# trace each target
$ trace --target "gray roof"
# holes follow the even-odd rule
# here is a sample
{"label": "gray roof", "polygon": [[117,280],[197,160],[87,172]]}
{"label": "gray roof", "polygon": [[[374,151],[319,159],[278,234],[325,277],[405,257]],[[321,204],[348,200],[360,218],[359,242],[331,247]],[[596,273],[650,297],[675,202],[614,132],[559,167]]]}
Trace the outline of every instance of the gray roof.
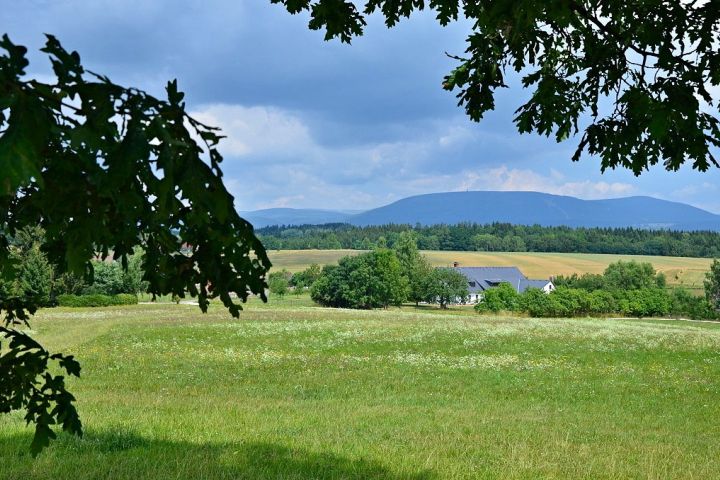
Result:
{"label": "gray roof", "polygon": [[542,288],[549,283],[549,280],[533,280],[529,279],[516,267],[454,267],[455,270],[463,274],[468,280],[470,293],[478,293],[497,286],[501,283],[509,283],[520,293],[531,287],[538,288]]}

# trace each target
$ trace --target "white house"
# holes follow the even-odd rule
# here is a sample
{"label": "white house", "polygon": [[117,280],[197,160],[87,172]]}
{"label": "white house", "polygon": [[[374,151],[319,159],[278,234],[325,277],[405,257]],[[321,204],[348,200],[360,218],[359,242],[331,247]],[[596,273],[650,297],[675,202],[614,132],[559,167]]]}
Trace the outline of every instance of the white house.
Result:
{"label": "white house", "polygon": [[541,280],[529,279],[516,267],[461,267],[456,262],[453,268],[464,275],[468,279],[469,303],[477,303],[482,297],[483,292],[490,289],[498,286],[502,283],[507,283],[513,286],[518,293],[522,293],[529,288],[540,288],[544,293],[549,293],[555,290],[555,285],[549,280]]}

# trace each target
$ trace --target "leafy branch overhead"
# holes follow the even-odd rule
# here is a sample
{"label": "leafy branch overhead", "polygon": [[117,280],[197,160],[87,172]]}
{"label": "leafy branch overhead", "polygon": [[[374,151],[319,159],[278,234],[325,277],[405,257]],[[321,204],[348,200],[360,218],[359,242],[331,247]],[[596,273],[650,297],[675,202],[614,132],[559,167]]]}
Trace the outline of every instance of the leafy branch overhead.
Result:
{"label": "leafy branch overhead", "polygon": [[[16,271],[10,243],[27,226],[40,226],[46,231],[43,249],[59,274],[65,271],[92,277],[92,258],[111,254],[127,268],[128,257],[138,247],[144,248],[143,279],[153,295],[197,296],[203,312],[212,298],[219,298],[235,317],[241,308],[232,297],[245,301],[251,293],[265,299],[265,276],[271,264],[251,225],[238,216],[222,180],[219,130],[198,122],[186,113],[182,95],[174,81],[167,85],[167,100],[160,100],[141,91],[116,85],[105,77],[83,69],[78,53],[66,51],[51,35],[42,51],[49,55],[57,81],[52,84],[26,78],[26,49],[4,36],[0,42],[0,172],[0,279],[11,279]],[[0,359],[0,413],[25,408],[28,421],[36,424],[35,452],[53,436],[49,425],[58,424],[77,434],[81,428],[70,396],[62,380],[47,373],[48,363],[55,360],[70,374],[79,376],[79,367],[71,357],[52,355],[16,329],[34,313],[38,303],[35,299],[0,290],[0,311],[3,316],[0,336],[10,340]]]}
{"label": "leafy branch overhead", "polygon": [[326,31],[325,39],[339,38],[343,43],[363,34],[367,16],[376,13],[383,16],[388,27],[393,27],[403,18],[421,10],[432,10],[442,26],[463,19],[472,23],[465,54],[452,56],[460,63],[444,80],[444,89],[457,92],[459,103],[473,120],[479,121],[487,111],[495,109],[494,97],[497,89],[507,87],[508,70],[518,72],[524,87],[533,89],[531,98],[516,111],[515,122],[520,133],[534,132],[564,140],[572,135],[582,134],[572,160],[577,161],[584,152],[600,157],[602,170],[619,167],[629,169],[638,175],[657,163],[674,172],[687,162],[701,172],[719,164],[713,153],[720,145],[717,102],[720,82],[720,1],[646,1],[553,0],[541,2],[533,0],[366,0],[361,8],[349,0],[269,0],[285,6],[290,13],[310,12],[310,29]]}

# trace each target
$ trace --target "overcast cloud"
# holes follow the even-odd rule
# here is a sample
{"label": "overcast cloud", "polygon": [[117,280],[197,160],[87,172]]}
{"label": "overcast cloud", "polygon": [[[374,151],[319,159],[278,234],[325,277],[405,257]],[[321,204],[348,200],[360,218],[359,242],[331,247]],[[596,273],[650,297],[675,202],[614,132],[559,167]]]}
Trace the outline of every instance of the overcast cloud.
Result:
{"label": "overcast cloud", "polygon": [[304,16],[292,16],[267,0],[190,0],[176,1],[44,0],[17,2],[0,0],[0,23],[13,40],[32,49],[30,73],[40,76],[50,74],[48,61],[37,52],[44,42],[43,33],[54,33],[67,48],[79,51],[87,67],[109,75],[113,80],[161,94],[166,80],[177,78],[192,111],[198,118],[223,128],[228,138],[222,145],[227,183],[236,198],[237,209],[246,210],[278,206],[365,210],[409,195],[452,190],[531,190],[589,198],[648,195],[689,203],[720,213],[717,187],[720,171],[701,174],[687,169],[674,174],[655,169],[638,178],[621,170],[600,175],[598,159],[586,157],[579,163],[570,162],[577,138],[560,144],[540,136],[518,134],[510,120],[526,93],[516,89],[498,94],[497,109],[478,124],[468,121],[453,95],[441,89],[442,78],[454,65],[443,52],[462,53],[467,26],[460,24],[441,29],[430,15],[419,15],[389,31],[374,17],[365,35],[350,46],[322,40],[322,33],[308,31]]}

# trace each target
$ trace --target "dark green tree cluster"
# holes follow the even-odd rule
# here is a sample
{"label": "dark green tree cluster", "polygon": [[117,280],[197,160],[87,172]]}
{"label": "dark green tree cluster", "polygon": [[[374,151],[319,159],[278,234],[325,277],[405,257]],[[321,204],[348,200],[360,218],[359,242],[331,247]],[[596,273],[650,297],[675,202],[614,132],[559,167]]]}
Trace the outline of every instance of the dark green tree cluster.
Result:
{"label": "dark green tree cluster", "polygon": [[[54,266],[50,264],[44,251],[45,233],[41,227],[33,226],[19,230],[11,242],[11,259],[15,267],[14,280],[0,282],[0,290],[3,296],[12,296],[34,302],[38,306],[46,307],[58,305],[65,306],[94,306],[93,302],[101,304],[104,302],[83,301],[73,297],[88,295],[110,297],[125,294],[136,295],[145,291],[146,283],[142,278],[143,273],[141,268],[142,252],[128,255],[127,269],[123,269],[118,261],[91,261],[87,276],[80,277],[67,272],[61,275],[56,274]],[[113,301],[109,297],[104,303]],[[115,300],[125,302],[123,298]]]}
{"label": "dark green tree cluster", "polygon": [[720,233],[707,231],[690,232],[626,228],[579,228],[530,226],[497,223],[486,225],[468,224],[425,226],[393,225],[359,227],[343,224],[266,227],[258,230],[258,234],[268,249],[322,249],[335,248],[369,250],[382,245],[393,248],[405,232],[412,232],[420,250],[589,253],[701,257],[712,258],[720,256]]}
{"label": "dark green tree cluster", "polygon": [[9,258],[15,268],[13,279],[0,279],[0,294],[4,298],[16,298],[41,306],[48,306],[52,304],[54,295],[54,271],[41,248],[44,237],[44,231],[36,225],[19,230],[11,241]]}
{"label": "dark green tree cluster", "polygon": [[603,275],[587,274],[581,276],[557,277],[556,282],[557,289],[548,294],[538,289],[529,289],[519,295],[509,283],[483,293],[482,299],[475,307],[478,312],[496,312],[505,311],[526,313],[534,317],[562,317],[619,315],[637,317],[661,317],[666,316],[687,317],[695,319],[716,319],[718,315],[706,298],[692,295],[683,289],[667,290],[664,276],[657,273],[650,263],[628,262],[621,261],[608,266]]}
{"label": "dark green tree cluster", "polygon": [[324,267],[321,275],[311,288],[311,298],[320,305],[341,308],[369,309],[399,305],[407,298],[408,285],[407,278],[402,275],[401,265],[393,251],[386,249],[377,249],[370,252],[356,256],[348,256],[341,259],[337,266],[333,265]]}
{"label": "dark green tree cluster", "polygon": [[400,304],[407,301],[414,302],[417,306],[420,302],[435,303],[446,309],[450,303],[465,302],[468,296],[468,285],[466,277],[451,268],[432,268],[427,259],[420,254],[412,232],[403,232],[396,243],[394,249],[376,249],[368,253],[341,258],[338,266],[326,266],[317,281],[312,285],[311,294],[313,300],[322,305],[335,307],[354,308],[374,308]]}
{"label": "dark green tree cluster", "polygon": [[626,261],[619,261],[609,265],[602,275],[594,274],[589,274],[565,276],[557,276],[554,280],[554,284],[558,287],[578,288],[590,291],[601,290],[634,290],[646,288],[666,288],[666,279],[664,274],[656,272],[653,266],[649,262]]}
{"label": "dark green tree cluster", "polygon": [[82,277],[67,272],[61,275],[57,275],[53,266],[49,262],[42,248],[45,241],[45,231],[37,225],[19,230],[11,244],[11,254],[16,270],[14,280],[6,283],[1,287],[6,295],[14,295],[21,298],[32,299],[39,306],[54,306],[60,296],[98,295],[111,296],[122,294],[136,295],[146,291],[147,284],[143,279],[142,263],[143,255],[141,251],[127,256],[127,268],[123,268],[119,262],[91,260],[86,276]]}

